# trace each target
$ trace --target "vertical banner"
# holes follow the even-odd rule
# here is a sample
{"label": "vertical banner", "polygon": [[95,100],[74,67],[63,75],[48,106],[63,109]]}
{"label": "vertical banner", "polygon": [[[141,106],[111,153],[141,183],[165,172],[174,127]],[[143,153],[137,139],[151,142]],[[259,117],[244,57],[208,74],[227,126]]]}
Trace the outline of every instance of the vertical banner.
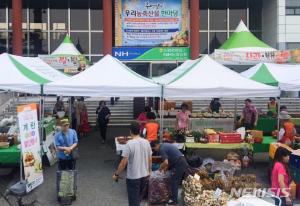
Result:
{"label": "vertical banner", "polygon": [[29,192],[37,187],[43,183],[43,176],[41,156],[41,152],[39,130],[37,114],[37,104],[30,104],[28,105],[18,106],[17,108],[18,116],[18,120],[20,133],[22,156],[24,169],[24,173],[26,182],[26,188],[27,192]]}

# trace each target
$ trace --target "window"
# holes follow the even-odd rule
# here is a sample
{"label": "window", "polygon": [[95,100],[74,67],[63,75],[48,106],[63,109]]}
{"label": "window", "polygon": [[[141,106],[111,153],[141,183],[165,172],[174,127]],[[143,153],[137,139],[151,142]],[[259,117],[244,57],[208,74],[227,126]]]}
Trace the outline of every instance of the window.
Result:
{"label": "window", "polygon": [[300,15],[300,1],[298,0],[286,0],[286,15]]}
{"label": "window", "polygon": [[300,43],[298,42],[289,42],[291,43],[286,43],[287,45],[287,49],[300,49]]}
{"label": "window", "polygon": [[213,30],[227,30],[227,0],[210,0],[209,2],[210,16],[209,21],[210,19],[210,29]]}
{"label": "window", "polygon": [[225,32],[211,32],[210,35],[210,40],[209,47],[210,45],[209,49],[210,47],[210,53],[213,53],[215,49],[217,49],[226,41],[227,37],[227,33]]}
{"label": "window", "polygon": [[0,32],[0,54],[6,52],[7,50],[6,45],[7,41],[6,43],[7,39],[7,33],[5,32]]}
{"label": "window", "polygon": [[71,17],[70,22],[71,20],[71,29],[74,30],[88,30],[89,28],[88,16],[88,12],[89,2],[87,1],[83,2],[82,0],[71,0],[70,3],[70,7]]}
{"label": "window", "polygon": [[176,68],[177,66],[177,64],[173,64],[169,63],[171,64],[162,63],[154,64],[153,62],[152,67],[152,77],[155,77],[163,75],[170,72]]}
{"label": "window", "polygon": [[208,32],[200,32],[200,53],[203,54],[207,54],[208,52]]}
{"label": "window", "polygon": [[246,0],[229,0],[229,29],[232,30],[236,29],[241,19],[242,20],[243,20],[246,25],[247,21],[247,4]]}

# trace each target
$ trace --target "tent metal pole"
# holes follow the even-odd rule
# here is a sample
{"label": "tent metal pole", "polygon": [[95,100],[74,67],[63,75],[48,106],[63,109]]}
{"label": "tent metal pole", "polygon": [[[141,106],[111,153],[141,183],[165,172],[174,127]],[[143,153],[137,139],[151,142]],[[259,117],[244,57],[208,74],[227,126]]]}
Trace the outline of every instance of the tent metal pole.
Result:
{"label": "tent metal pole", "polygon": [[277,103],[278,107],[277,112],[277,128],[278,132],[277,133],[277,140],[279,140],[279,136],[280,124],[280,120],[279,116],[280,112],[281,100],[282,99],[278,98],[278,102]]}
{"label": "tent metal pole", "polygon": [[39,104],[40,105],[39,108],[39,112],[40,128],[40,144],[43,149],[43,141],[44,137],[43,139],[44,134],[42,133],[44,133],[43,128],[43,123],[44,115],[43,117],[44,111],[44,103],[43,98],[44,94],[43,89],[43,85],[41,85],[40,99]]}
{"label": "tent metal pole", "polygon": [[164,116],[163,111],[164,111],[163,108],[164,103],[163,105],[164,98],[163,97],[163,92],[164,88],[162,84],[161,86],[161,90],[160,103],[160,142],[164,141],[163,140],[163,114]]}
{"label": "tent metal pole", "polygon": [[235,102],[234,111],[234,123],[236,123],[237,115],[237,98],[235,98]]}
{"label": "tent metal pole", "polygon": [[71,124],[72,122],[72,108],[71,97],[68,97],[69,103],[69,109],[68,113],[69,111],[68,117],[69,115],[69,121],[73,128],[73,125]]}

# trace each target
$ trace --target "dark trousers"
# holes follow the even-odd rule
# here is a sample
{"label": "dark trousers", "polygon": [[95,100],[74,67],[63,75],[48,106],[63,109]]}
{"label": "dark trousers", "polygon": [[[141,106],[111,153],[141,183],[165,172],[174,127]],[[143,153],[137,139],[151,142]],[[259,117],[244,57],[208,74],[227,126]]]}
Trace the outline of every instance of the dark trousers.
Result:
{"label": "dark trousers", "polygon": [[140,206],[140,203],[142,199],[143,191],[147,183],[147,177],[142,177],[144,178],[136,179],[126,179],[127,189],[129,206]]}
{"label": "dark trousers", "polygon": [[244,126],[246,130],[253,130],[254,128],[254,124],[250,123],[244,123]]}
{"label": "dark trousers", "polygon": [[58,165],[58,169],[61,170],[75,170],[75,166],[76,162],[75,160],[65,160],[59,159]]}
{"label": "dark trousers", "polygon": [[178,191],[179,185],[180,185],[185,173],[188,168],[188,164],[185,158],[186,157],[182,157],[180,158],[179,158],[174,167],[171,171],[171,200],[177,203],[178,201]]}
{"label": "dark trousers", "polygon": [[[286,198],[284,197],[282,197],[280,198],[282,202],[281,201],[281,206],[286,206]],[[275,201],[275,205],[278,206],[279,206],[279,200],[275,198],[274,197]]]}
{"label": "dark trousers", "polygon": [[100,122],[99,127],[101,136],[103,140],[106,140],[107,126],[107,124],[101,124]]}

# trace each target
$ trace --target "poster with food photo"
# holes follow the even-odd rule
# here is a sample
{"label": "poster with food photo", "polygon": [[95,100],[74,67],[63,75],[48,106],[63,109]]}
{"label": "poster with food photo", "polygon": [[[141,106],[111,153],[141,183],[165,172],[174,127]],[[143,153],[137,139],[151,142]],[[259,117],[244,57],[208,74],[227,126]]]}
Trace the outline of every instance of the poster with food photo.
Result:
{"label": "poster with food photo", "polygon": [[17,106],[19,128],[20,132],[21,148],[24,170],[24,174],[26,182],[26,188],[27,192],[29,192],[43,183],[43,172],[42,167],[41,152],[39,130],[37,114],[37,104],[28,104],[30,105]]}

